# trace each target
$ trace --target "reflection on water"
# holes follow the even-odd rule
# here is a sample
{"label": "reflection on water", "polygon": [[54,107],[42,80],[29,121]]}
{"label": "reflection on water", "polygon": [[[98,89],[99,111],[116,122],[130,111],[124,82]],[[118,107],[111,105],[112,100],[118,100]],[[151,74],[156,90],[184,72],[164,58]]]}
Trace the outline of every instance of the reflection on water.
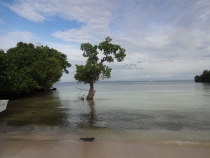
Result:
{"label": "reflection on water", "polygon": [[54,93],[48,92],[50,93],[45,93],[33,95],[28,98],[23,98],[16,100],[10,100],[6,111],[0,114],[0,132],[11,132],[11,130],[24,130],[24,128],[31,129],[35,127],[54,126],[63,126],[65,123],[68,116],[68,112],[67,114],[68,109],[63,108],[59,108],[63,105],[62,104],[58,96]]}
{"label": "reflection on water", "polygon": [[151,133],[158,138],[157,131],[167,131],[166,133],[171,137],[170,133],[176,133],[178,136],[185,131],[185,136],[192,137],[205,140],[210,141],[209,131],[210,133],[210,84],[206,84],[190,82],[147,83],[129,82],[112,82],[110,83],[101,83],[95,86],[97,90],[95,100],[90,101],[86,100],[83,101],[77,100],[78,96],[77,90],[75,90],[77,86],[73,83],[62,83],[55,86],[58,90],[54,92],[35,94],[29,97],[9,101],[8,107],[6,111],[0,113],[0,133],[39,133],[43,130],[67,133],[72,130],[76,130],[80,129],[85,130],[95,130],[102,129],[102,131],[111,130],[137,131],[141,133]]}
{"label": "reflection on water", "polygon": [[59,96],[59,92],[48,92],[46,93],[37,94],[26,98],[22,98],[17,100],[13,100],[9,102],[8,107],[6,111],[0,114],[0,133],[16,133],[21,132],[25,133],[30,132],[37,132],[48,129],[55,130],[60,130],[67,131],[73,129],[98,129],[102,127],[96,125],[97,120],[97,116],[95,110],[95,100],[83,100],[85,101],[78,100],[72,101],[74,100],[62,100]]}
{"label": "reflection on water", "polygon": [[87,101],[89,108],[89,112],[85,113],[81,113],[79,116],[80,118],[80,122],[78,123],[78,127],[84,129],[91,129],[100,128],[95,125],[95,124],[97,121],[97,117],[95,111],[95,101],[93,100],[87,100]]}
{"label": "reflection on water", "polygon": [[205,95],[209,95],[210,97],[210,83],[200,83],[202,86],[202,91],[204,94]]}

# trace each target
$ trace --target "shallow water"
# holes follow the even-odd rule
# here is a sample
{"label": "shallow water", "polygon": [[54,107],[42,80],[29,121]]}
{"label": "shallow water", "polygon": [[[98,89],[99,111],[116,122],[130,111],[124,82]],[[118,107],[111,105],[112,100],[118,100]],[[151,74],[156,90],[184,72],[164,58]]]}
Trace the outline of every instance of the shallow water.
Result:
{"label": "shallow water", "polygon": [[53,86],[57,88],[57,91],[35,94],[28,97],[10,101],[6,111],[0,113],[0,136],[4,137],[17,136],[21,137],[29,135],[32,136],[51,136],[55,139],[61,136],[65,138],[74,137],[74,135],[76,140],[79,136],[87,135],[100,137],[104,139],[115,139],[136,140],[145,142],[186,143],[210,144],[210,84],[206,83],[195,83],[192,81],[178,81],[176,82],[100,82],[95,85],[96,93],[93,101],[85,101],[78,100],[78,96],[87,95],[86,89],[81,91],[76,88],[89,89],[88,85],[73,83],[58,83]]}

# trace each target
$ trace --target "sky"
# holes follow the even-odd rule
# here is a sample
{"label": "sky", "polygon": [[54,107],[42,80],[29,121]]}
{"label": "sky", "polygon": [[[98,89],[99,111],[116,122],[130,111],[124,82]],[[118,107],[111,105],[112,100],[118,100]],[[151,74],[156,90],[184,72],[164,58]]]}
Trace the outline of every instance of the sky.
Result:
{"label": "sky", "polygon": [[86,43],[97,44],[105,40],[106,37],[111,36],[113,44],[117,44],[126,50],[126,56],[123,62],[105,63],[112,68],[111,77],[108,81],[153,81],[176,80],[194,80],[194,75],[200,75],[203,71],[210,68],[210,0],[49,0],[0,0],[0,48],[6,52],[9,48],[15,47],[18,42],[32,43],[37,46],[42,45],[46,45],[68,55],[68,61],[73,65],[69,70],[69,74],[63,74],[60,82],[75,81],[74,76],[76,69],[75,64],[85,64],[86,60],[82,55],[80,48],[81,43]]}

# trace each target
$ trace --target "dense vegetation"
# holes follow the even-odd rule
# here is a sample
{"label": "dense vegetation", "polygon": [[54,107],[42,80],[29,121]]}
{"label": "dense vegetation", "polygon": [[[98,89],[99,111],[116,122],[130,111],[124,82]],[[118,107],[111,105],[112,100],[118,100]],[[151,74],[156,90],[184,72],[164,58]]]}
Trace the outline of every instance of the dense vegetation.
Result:
{"label": "dense vegetation", "polygon": [[[120,62],[123,61],[126,55],[125,52],[126,50],[117,45],[110,43],[113,40],[109,37],[108,37],[102,42],[98,44],[100,45],[94,45],[94,46],[89,43],[85,43],[81,44],[81,49],[83,52],[83,56],[87,58],[86,65],[76,65],[76,73],[74,77],[78,82],[82,82],[86,84],[90,84],[90,88],[89,93],[87,97],[87,99],[93,99],[94,94],[95,92],[94,87],[94,83],[100,79],[104,79],[112,77],[111,76],[111,71],[112,69],[105,65],[104,64],[105,61],[110,63],[113,62],[115,57],[119,63]],[[99,56],[99,51],[103,53],[103,57],[100,61],[98,56],[98,54]]]}
{"label": "dense vegetation", "polygon": [[210,82],[210,70],[204,70],[202,74],[199,76],[200,75],[196,75],[194,79],[195,79],[195,82]]}
{"label": "dense vegetation", "polygon": [[10,48],[5,54],[3,50],[0,50],[0,94],[15,93],[29,92],[33,91],[46,90],[50,89],[53,84],[58,81],[62,75],[62,72],[68,73],[67,68],[72,65],[67,61],[67,56],[58,51],[47,46],[39,46],[35,47],[32,43],[26,44],[28,43],[18,42],[15,48]]}

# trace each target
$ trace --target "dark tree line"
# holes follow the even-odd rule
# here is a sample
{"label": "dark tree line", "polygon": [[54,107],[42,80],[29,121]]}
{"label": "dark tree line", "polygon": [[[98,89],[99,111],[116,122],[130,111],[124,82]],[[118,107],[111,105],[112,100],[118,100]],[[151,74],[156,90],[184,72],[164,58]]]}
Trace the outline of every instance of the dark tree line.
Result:
{"label": "dark tree line", "polygon": [[[27,43],[19,42],[14,48],[10,48],[6,53],[2,50],[0,50],[0,97],[5,94],[16,94],[49,90],[55,82],[58,82],[61,77],[63,72],[69,73],[67,68],[72,66],[67,59],[66,55],[54,49],[47,46],[35,46],[31,43]],[[83,52],[83,57],[87,58],[86,65],[76,65],[76,73],[74,77],[78,82],[82,82],[85,84],[90,84],[90,89],[87,98],[88,99],[92,100],[95,93],[94,84],[101,79],[107,79],[111,77],[111,68],[104,64],[105,62],[112,63],[115,59],[119,62],[123,61],[126,55],[126,50],[119,45],[111,43],[112,39],[108,36],[106,39],[97,45],[93,45],[89,43],[85,43],[81,44],[81,49]],[[101,53],[103,57],[99,60],[99,53]]]}
{"label": "dark tree line", "polygon": [[47,46],[39,46],[35,47],[32,43],[26,44],[28,43],[18,42],[15,48],[10,48],[6,53],[2,50],[0,50],[0,94],[11,93],[18,93],[36,91],[42,90],[46,90],[50,89],[53,84],[59,80],[63,72],[68,73],[67,68],[72,66],[67,59],[66,55],[58,51]]}
{"label": "dark tree line", "polygon": [[210,82],[210,70],[204,70],[202,74],[200,75],[196,75],[194,79],[195,79],[195,82]]}

